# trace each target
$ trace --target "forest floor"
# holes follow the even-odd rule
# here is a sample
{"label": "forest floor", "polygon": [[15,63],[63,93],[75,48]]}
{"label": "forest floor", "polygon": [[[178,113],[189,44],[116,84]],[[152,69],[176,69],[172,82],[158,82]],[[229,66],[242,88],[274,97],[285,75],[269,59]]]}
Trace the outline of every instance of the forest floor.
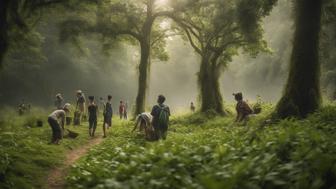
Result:
{"label": "forest floor", "polygon": [[202,114],[198,113],[171,117],[167,140],[152,142],[145,141],[142,134],[129,132],[133,129],[133,122],[115,119],[106,139],[101,139],[101,128],[97,127],[97,138],[89,139],[87,124],[79,127],[70,126],[71,130],[80,134],[75,140],[65,138],[60,145],[49,145],[50,135],[50,128],[46,124],[42,127],[34,127],[33,123],[38,119],[45,118],[45,112],[43,111],[20,117],[14,116],[15,112],[0,114],[0,188],[52,188],[111,188],[124,189],[153,188],[172,189],[176,188],[219,189],[227,189],[242,188],[247,189],[270,188],[278,188],[282,189],[295,188],[315,189],[322,188],[336,188],[336,106],[327,106],[303,120],[289,119],[270,124],[263,124],[272,109],[269,105],[263,105],[263,113],[251,119],[246,126],[233,123],[234,113],[224,117],[217,116],[213,114]]}
{"label": "forest floor", "polygon": [[60,189],[64,188],[67,174],[70,167],[71,166],[80,158],[86,154],[91,148],[101,143],[103,140],[102,136],[95,136],[95,137],[91,139],[88,143],[78,147],[66,153],[66,156],[61,166],[56,167],[50,171],[48,176],[47,183],[47,188],[52,189]]}

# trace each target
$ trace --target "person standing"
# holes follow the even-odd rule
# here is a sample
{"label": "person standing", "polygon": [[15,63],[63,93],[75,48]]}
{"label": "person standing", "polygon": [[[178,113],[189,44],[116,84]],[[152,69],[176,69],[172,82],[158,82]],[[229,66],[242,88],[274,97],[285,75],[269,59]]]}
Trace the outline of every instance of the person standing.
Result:
{"label": "person standing", "polygon": [[63,107],[63,98],[61,94],[59,92],[56,96],[54,104],[57,110],[58,109],[62,109]]}
{"label": "person standing", "polygon": [[64,129],[64,125],[66,113],[69,109],[68,105],[64,105],[63,109],[53,111],[48,117],[48,122],[52,130],[52,134],[51,143],[54,144],[59,144],[59,143],[63,136]]}
{"label": "person standing", "polygon": [[120,101],[119,108],[119,113],[120,119],[123,119],[124,116],[125,106],[123,102],[124,101]]}
{"label": "person standing", "polygon": [[79,114],[77,114],[79,121],[79,125],[80,123],[80,122],[83,118],[85,111],[85,98],[83,92],[80,90],[78,90],[76,94],[77,98],[76,107],[76,112]]}
{"label": "person standing", "polygon": [[127,101],[125,101],[124,110],[124,119],[127,120],[128,118],[127,112],[128,110],[128,105]]}
{"label": "person standing", "polygon": [[110,128],[112,125],[112,117],[113,113],[112,104],[112,96],[110,95],[108,95],[108,100],[105,105],[104,113],[102,114],[104,114],[103,131],[103,137],[106,137],[106,128]]}
{"label": "person standing", "polygon": [[195,107],[194,103],[192,102],[191,101],[190,108],[191,112],[193,112],[194,113],[196,108]]}
{"label": "person standing", "polygon": [[89,96],[88,114],[89,118],[89,136],[94,137],[95,132],[97,125],[97,117],[98,107],[95,103],[94,100],[94,96]]}
{"label": "person standing", "polygon": [[158,139],[166,139],[169,121],[170,114],[170,110],[168,106],[164,104],[164,103],[166,99],[163,95],[159,95],[157,101],[158,104],[154,106],[153,107],[151,113],[152,117],[153,115],[153,119],[152,123]]}

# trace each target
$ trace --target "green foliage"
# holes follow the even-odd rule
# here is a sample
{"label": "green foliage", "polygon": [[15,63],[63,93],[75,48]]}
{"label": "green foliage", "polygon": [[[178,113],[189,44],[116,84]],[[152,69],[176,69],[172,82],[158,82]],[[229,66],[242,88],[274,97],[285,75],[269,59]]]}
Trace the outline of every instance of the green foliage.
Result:
{"label": "green foliage", "polygon": [[[54,167],[62,165],[62,161],[67,151],[87,142],[87,127],[75,128],[70,129],[81,134],[79,136],[76,140],[68,139],[64,139],[60,145],[49,145],[51,134],[51,129],[46,120],[47,116],[44,110],[35,109],[23,116],[19,116],[13,109],[5,108],[1,110],[0,125],[0,188],[40,188],[45,184],[48,171]],[[43,127],[37,127],[35,123],[39,120],[43,121]]]}
{"label": "green foliage", "polygon": [[284,120],[276,124],[261,127],[260,123],[268,113],[267,112],[251,120],[246,127],[232,126],[232,117],[215,117],[207,118],[200,113],[194,116],[173,118],[167,140],[154,143],[145,142],[140,138],[129,135],[130,124],[115,127],[114,135],[92,151],[72,167],[68,182],[68,188],[248,188],[334,188],[336,175],[335,159],[336,151],[334,139],[336,133],[334,127],[336,122],[335,115],[336,107],[327,107],[305,120]]}

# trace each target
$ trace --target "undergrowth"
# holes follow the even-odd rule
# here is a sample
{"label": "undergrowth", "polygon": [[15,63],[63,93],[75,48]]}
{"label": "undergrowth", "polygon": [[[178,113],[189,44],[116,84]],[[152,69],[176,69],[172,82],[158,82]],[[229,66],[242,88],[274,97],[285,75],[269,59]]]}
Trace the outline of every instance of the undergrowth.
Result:
{"label": "undergrowth", "polygon": [[68,179],[68,188],[165,188],[169,189],[176,188],[210,188],[226,189],[285,188],[336,188],[336,144],[335,140],[336,107],[326,107],[304,120],[286,120],[270,125],[264,123],[268,112],[251,119],[245,127],[233,123],[234,116],[220,117],[197,114],[181,117],[177,117],[172,119],[167,140],[156,142],[146,142],[138,135],[130,133],[131,123],[113,128],[113,134],[101,145],[91,150],[89,154],[72,167]]}

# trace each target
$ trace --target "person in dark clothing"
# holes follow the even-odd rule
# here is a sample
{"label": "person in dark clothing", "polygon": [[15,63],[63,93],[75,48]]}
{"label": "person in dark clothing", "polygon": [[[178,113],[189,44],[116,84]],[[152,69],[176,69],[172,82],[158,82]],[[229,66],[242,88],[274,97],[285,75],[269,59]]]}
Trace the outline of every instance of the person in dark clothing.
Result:
{"label": "person in dark clothing", "polygon": [[158,98],[157,102],[158,104],[154,106],[153,107],[151,113],[151,114],[153,117],[152,123],[158,139],[166,139],[168,127],[170,112],[170,110],[168,106],[164,104],[164,103],[166,99],[163,95],[159,95]]}
{"label": "person in dark clothing", "polygon": [[97,117],[98,107],[95,103],[94,100],[94,96],[89,96],[88,115],[89,113],[89,134],[92,138],[93,137],[96,129],[97,123]]}
{"label": "person in dark clothing", "polygon": [[108,95],[108,100],[105,105],[104,111],[103,115],[104,114],[103,131],[103,137],[106,137],[106,128],[108,128],[112,126],[112,117],[113,113],[112,104],[111,99],[112,101],[112,96],[110,95]]}

